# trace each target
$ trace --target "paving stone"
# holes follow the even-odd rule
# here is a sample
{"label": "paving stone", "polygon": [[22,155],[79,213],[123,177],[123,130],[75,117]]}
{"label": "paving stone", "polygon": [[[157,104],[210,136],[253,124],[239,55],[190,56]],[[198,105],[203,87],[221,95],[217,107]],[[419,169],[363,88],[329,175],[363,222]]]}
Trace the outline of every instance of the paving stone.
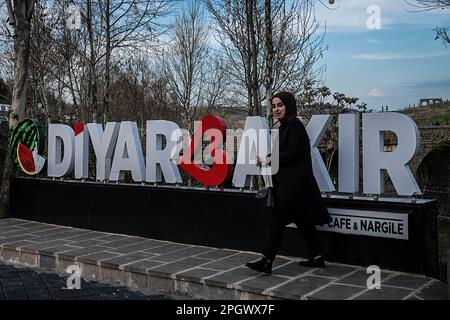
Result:
{"label": "paving stone", "polygon": [[292,281],[278,287],[276,289],[270,290],[272,293],[280,297],[288,299],[298,299],[319,288],[324,286],[330,282],[330,280],[326,278],[308,275],[297,278]]}
{"label": "paving stone", "polygon": [[133,253],[131,254],[125,255],[121,255],[110,259],[104,260],[101,262],[101,266],[104,267],[114,268],[122,265],[131,263],[146,259],[151,257],[154,255],[147,253]]}
{"label": "paving stone", "polygon": [[206,277],[209,277],[221,271],[202,268],[198,268],[192,269],[185,272],[179,273],[176,276],[177,279],[192,281],[198,282],[202,279]]}
{"label": "paving stone", "polygon": [[110,252],[121,253],[145,252],[153,248],[160,247],[166,244],[166,242],[155,240],[146,240],[141,242],[127,246],[125,246],[117,248],[113,248],[109,249]]}
{"label": "paving stone", "polygon": [[17,291],[21,291],[25,290],[25,288],[21,283],[18,285],[7,285],[3,284],[3,289],[6,294],[9,293]]}
{"label": "paving stone", "polygon": [[246,262],[254,260],[260,256],[258,254],[244,253],[240,253],[235,255],[218,260],[207,264],[202,266],[205,268],[216,270],[226,270],[234,268],[245,264]]}
{"label": "paving stone", "polygon": [[274,261],[273,262],[272,268],[276,268],[281,266],[284,265],[285,265],[291,262],[292,260],[281,257],[276,257]]}
{"label": "paving stone", "polygon": [[[372,274],[369,274],[362,270],[360,270],[353,273],[351,274],[338,280],[337,283],[354,285],[364,287],[368,288],[367,287],[367,281]],[[383,282],[387,277],[393,275],[390,273],[382,271],[380,277],[381,275],[381,282]]]}
{"label": "paving stone", "polygon": [[276,276],[272,275],[270,276],[264,275],[260,275],[255,278],[239,283],[238,286],[250,292],[261,294],[267,289],[277,286],[289,280],[288,278],[284,277]]}
{"label": "paving stone", "polygon": [[44,286],[44,287],[38,289],[34,289],[26,288],[27,293],[30,297],[33,296],[44,294],[48,294],[48,288]]}
{"label": "paving stone", "polygon": [[39,227],[41,224],[42,223],[31,221],[23,221],[22,219],[22,221],[16,224],[16,226],[19,226],[23,228],[35,227]]}
{"label": "paving stone", "polygon": [[167,244],[165,245],[160,246],[153,248],[151,248],[147,250],[143,250],[141,251],[157,254],[166,254],[179,250],[190,247],[191,246],[179,244]]}
{"label": "paving stone", "polygon": [[21,230],[21,228],[19,228],[12,226],[10,227],[0,226],[0,234],[2,237],[5,233],[12,232],[18,232],[16,231]]}
{"label": "paving stone", "polygon": [[405,298],[413,292],[413,290],[404,289],[402,288],[392,287],[385,285],[381,284],[381,289],[374,289],[368,290],[361,294],[351,299],[354,300],[400,300]]}
{"label": "paving stone", "polygon": [[448,286],[444,283],[443,283],[436,280],[434,282],[417,292],[414,294],[418,297],[425,300],[447,300],[450,298],[448,295]]}
{"label": "paving stone", "polygon": [[59,257],[64,258],[68,258],[79,257],[99,252],[106,251],[108,248],[104,246],[90,246],[92,247],[82,248],[75,248],[72,250],[67,250],[63,253],[58,255]]}
{"label": "paving stone", "polygon": [[72,245],[77,246],[82,248],[94,246],[101,246],[105,244],[105,242],[103,241],[92,239],[87,239],[89,240],[76,241],[69,243]]}
{"label": "paving stone", "polygon": [[256,277],[259,273],[245,267],[241,267],[225,272],[224,272],[209,278],[205,279],[205,283],[227,287],[228,284],[232,285],[233,284],[248,278]]}
{"label": "paving stone", "polygon": [[193,268],[206,263],[210,261],[205,259],[195,258],[191,257],[193,258],[188,258],[177,261],[159,266],[160,267],[153,268],[148,272],[151,274],[160,274],[164,275],[169,274],[173,274],[184,271],[188,269]]}
{"label": "paving stone", "polygon": [[305,273],[313,270],[312,268],[308,268],[300,266],[299,266],[297,262],[293,262],[288,264],[272,270],[272,274],[274,275],[278,275],[292,277],[296,277]]}
{"label": "paving stone", "polygon": [[22,249],[26,249],[30,250],[34,252],[39,250],[43,250],[49,248],[57,246],[66,245],[70,243],[70,241],[69,241],[61,239],[59,240],[45,241],[45,242],[33,244],[29,244],[22,247]]}
{"label": "paving stone", "polygon": [[13,277],[17,277],[17,273],[15,272],[2,272],[0,275],[0,279],[5,279]]}
{"label": "paving stone", "polygon": [[129,300],[144,300],[146,298],[144,294],[133,292],[125,292],[127,293],[121,292],[124,297]]}
{"label": "paving stone", "polygon": [[77,290],[72,290],[73,292],[74,297],[78,298],[81,297],[88,297],[96,294],[96,292],[92,289],[90,287],[86,288],[83,288],[86,286],[82,285],[81,284],[81,289]]}
{"label": "paving stone", "polygon": [[4,226],[0,225],[0,233],[3,234],[8,234],[16,232],[23,230],[24,230],[24,228],[16,226]]}
{"label": "paving stone", "polygon": [[367,289],[368,288],[337,284],[331,284],[309,296],[308,295],[308,299],[319,300],[345,300]]}
{"label": "paving stone", "polygon": [[28,296],[25,290],[22,291],[6,292],[5,291],[5,295],[6,299],[11,300],[27,300],[28,298]]}
{"label": "paving stone", "polygon": [[46,230],[34,232],[33,233],[36,237],[40,237],[57,236],[62,235],[60,236],[66,235],[64,236],[69,236],[69,231],[72,229],[65,227],[58,227],[58,228],[51,230]]}
{"label": "paving stone", "polygon": [[19,237],[25,234],[30,234],[26,231],[28,231],[28,229],[20,228],[11,229],[7,228],[3,228],[1,231],[2,235],[7,238]]}
{"label": "paving stone", "polygon": [[162,262],[170,262],[184,258],[188,257],[195,256],[198,254],[208,251],[211,251],[211,249],[202,247],[190,247],[188,248],[182,249],[168,254],[158,255],[160,256],[156,256],[151,260]]}
{"label": "paving stone", "polygon": [[85,233],[80,235],[75,236],[67,237],[67,240],[72,241],[79,241],[94,240],[99,241],[106,242],[105,240],[101,240],[100,237],[105,237],[105,233],[100,232],[96,231],[89,231]]}
{"label": "paving stone", "polygon": [[109,259],[119,256],[118,254],[105,251],[101,251],[99,252],[93,253],[77,257],[77,261],[87,263],[93,263],[98,264],[98,262]]}
{"label": "paving stone", "polygon": [[46,255],[54,254],[58,254],[58,255],[64,252],[75,251],[73,250],[78,250],[79,248],[74,246],[68,245],[61,245],[57,246],[51,247],[45,249],[41,249],[40,252],[43,254],[48,254]]}
{"label": "paving stone", "polygon": [[45,294],[33,295],[29,295],[29,299],[32,300],[51,300],[52,298],[50,294],[46,293]]}
{"label": "paving stone", "polygon": [[62,289],[50,289],[50,293],[53,298],[57,300],[59,300],[65,298],[74,298],[73,290],[66,289],[60,288]]}
{"label": "paving stone", "polygon": [[123,239],[105,243],[104,246],[106,246],[110,248],[118,248],[127,246],[144,242],[145,240],[146,239],[135,237],[128,237]]}
{"label": "paving stone", "polygon": [[27,240],[22,240],[18,241],[9,243],[5,243],[4,246],[6,248],[11,248],[15,249],[20,248],[24,246],[35,244],[37,244],[38,243],[33,241]]}
{"label": "paving stone", "polygon": [[418,289],[431,281],[430,278],[417,276],[405,275],[396,275],[396,276],[387,280],[382,282],[382,285],[386,284],[387,285],[412,289]]}
{"label": "paving stone", "polygon": [[28,233],[38,232],[42,231],[46,231],[55,230],[61,228],[61,226],[49,225],[39,223],[33,226],[26,227],[24,230],[25,231]]}
{"label": "paving stone", "polygon": [[113,293],[109,294],[101,294],[100,297],[101,299],[106,300],[124,300],[124,296],[119,293]]}
{"label": "paving stone", "polygon": [[202,254],[196,255],[196,257],[201,258],[215,260],[223,258],[239,253],[238,251],[221,249],[216,249]]}
{"label": "paving stone", "polygon": [[9,243],[13,243],[18,241],[29,240],[38,241],[34,239],[36,239],[36,236],[29,234],[24,234],[19,236],[7,237],[2,239],[2,244],[4,245]]}
{"label": "paving stone", "polygon": [[9,218],[7,219],[0,219],[0,226],[16,226],[24,223],[28,223],[28,221],[23,220],[15,218]]}
{"label": "paving stone", "polygon": [[108,242],[112,242],[129,238],[130,236],[114,234],[104,234],[106,235],[96,238],[99,240],[100,240]]}
{"label": "paving stone", "polygon": [[150,269],[154,268],[163,264],[163,263],[155,261],[153,261],[145,259],[140,261],[135,262],[124,265],[124,270],[127,271],[143,273],[143,272],[147,273],[147,270]]}
{"label": "paving stone", "polygon": [[336,278],[340,278],[345,276],[357,270],[357,267],[351,266],[341,265],[337,264],[327,263],[327,267],[325,268],[318,268],[311,273],[318,276],[320,276]]}

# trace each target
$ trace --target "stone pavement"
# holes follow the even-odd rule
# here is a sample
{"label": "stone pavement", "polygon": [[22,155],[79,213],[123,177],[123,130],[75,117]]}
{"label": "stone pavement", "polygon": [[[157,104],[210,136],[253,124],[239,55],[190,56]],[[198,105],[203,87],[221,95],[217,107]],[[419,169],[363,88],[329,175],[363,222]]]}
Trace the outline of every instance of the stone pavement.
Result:
{"label": "stone pavement", "polygon": [[86,281],[81,278],[79,290],[67,290],[67,283],[68,275],[60,275],[33,268],[6,264],[0,261],[0,300],[178,300],[183,298],[154,292],[156,293],[146,295],[140,292],[133,291],[126,287],[114,287],[110,284],[100,283],[96,281]]}
{"label": "stone pavement", "polygon": [[336,299],[351,300],[355,299],[374,300],[382,299],[409,300],[448,299],[446,284],[437,280],[423,276],[385,270],[381,271],[381,289],[368,290],[366,283],[369,276],[363,267],[331,263],[325,269],[303,268],[298,265],[299,259],[290,257],[276,257],[272,276],[262,275],[245,267],[245,262],[259,258],[259,254],[241,251],[185,244],[67,227],[11,218],[0,220],[0,259],[7,262],[60,272],[64,272],[70,265],[77,265],[81,271],[82,278],[137,289],[143,292],[161,292],[171,294],[186,295],[195,299]]}

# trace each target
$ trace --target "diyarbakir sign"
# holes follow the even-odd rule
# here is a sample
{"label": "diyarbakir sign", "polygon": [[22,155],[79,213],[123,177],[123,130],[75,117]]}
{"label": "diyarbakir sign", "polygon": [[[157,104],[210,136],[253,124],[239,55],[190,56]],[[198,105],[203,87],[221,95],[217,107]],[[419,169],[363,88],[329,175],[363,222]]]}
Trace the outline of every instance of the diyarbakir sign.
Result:
{"label": "diyarbakir sign", "polygon": [[[248,187],[251,176],[276,174],[279,165],[278,130],[270,130],[266,119],[261,117],[247,117],[243,128],[229,129],[224,120],[214,115],[208,115],[196,124],[192,135],[174,122],[163,120],[148,120],[142,130],[146,135],[140,135],[136,121],[109,122],[104,125],[97,123],[78,123],[73,127],[63,124],[53,123],[48,125],[47,142],[42,128],[38,121],[27,119],[19,123],[10,140],[13,162],[27,175],[41,174],[51,178],[90,179],[116,182],[124,179],[126,172],[136,184],[154,183],[179,184],[183,182],[180,173],[181,169],[206,186],[221,186],[230,181],[237,188]],[[338,185],[334,186],[318,148],[332,121],[332,115],[313,115],[306,127],[310,142],[314,175],[322,192],[359,193],[360,166],[362,167],[363,193],[374,195],[383,193],[384,182],[382,170],[387,172],[398,195],[403,196],[421,195],[420,190],[408,164],[417,152],[419,145],[419,133],[415,122],[406,115],[394,112],[361,114],[357,113],[342,114],[338,116]],[[318,229],[330,232],[405,240],[409,239],[409,215],[397,212],[334,208],[329,208],[332,221]],[[399,142],[393,151],[384,151],[384,132],[392,132]],[[270,165],[261,167],[256,165],[257,155],[262,156],[270,155]],[[95,167],[94,176],[90,178],[88,170],[90,164]],[[47,145],[47,154],[44,154],[45,141]]]}
{"label": "diyarbakir sign", "polygon": [[[145,127],[145,146],[141,139],[136,121],[109,122],[104,125],[97,123],[80,123],[72,127],[64,124],[52,123],[48,125],[47,140],[47,155],[44,154],[44,133],[38,121],[27,119],[19,123],[10,140],[13,161],[25,174],[36,175],[46,169],[45,175],[52,178],[63,178],[88,179],[89,162],[93,161],[95,166],[95,179],[99,181],[122,181],[125,173],[129,172],[132,180],[138,183],[152,183],[163,182],[171,184],[182,183],[180,168],[206,186],[221,186],[230,180],[235,187],[242,188],[248,185],[251,176],[275,174],[278,169],[278,130],[269,128],[264,117],[247,117],[243,128],[229,129],[224,120],[214,115],[209,115],[197,123],[192,136],[173,122],[164,120],[147,120]],[[306,127],[310,140],[314,174],[322,192],[338,192],[353,193],[359,192],[360,154],[362,163],[363,194],[383,194],[384,180],[381,170],[386,170],[399,196],[421,195],[420,190],[408,164],[419,149],[419,133],[415,122],[408,116],[394,112],[342,114],[338,116],[338,185],[334,186],[318,149],[319,144],[331,124],[332,115],[313,115]],[[388,131],[395,133],[398,143],[394,151],[384,152],[384,134]],[[270,166],[261,168],[256,165],[256,157],[270,155]],[[236,159],[234,159],[235,142],[238,146]],[[360,147],[360,131],[362,131],[362,151]],[[90,158],[90,147],[94,156]]]}

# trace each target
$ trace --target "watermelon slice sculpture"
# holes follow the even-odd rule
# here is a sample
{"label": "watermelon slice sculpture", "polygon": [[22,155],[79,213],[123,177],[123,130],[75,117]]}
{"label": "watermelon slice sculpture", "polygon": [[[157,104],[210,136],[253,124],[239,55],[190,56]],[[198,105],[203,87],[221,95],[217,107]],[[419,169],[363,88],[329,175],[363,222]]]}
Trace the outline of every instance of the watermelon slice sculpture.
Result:
{"label": "watermelon slice sculpture", "polygon": [[11,158],[16,167],[20,169],[25,173],[29,175],[36,175],[43,169],[46,159],[40,155],[44,150],[44,134],[42,124],[36,120],[26,119],[18,124],[11,137],[10,142]]}
{"label": "watermelon slice sculpture", "polygon": [[36,147],[33,151],[25,145],[19,142],[17,149],[17,155],[18,163],[20,167],[26,174],[31,175],[35,175],[40,172],[43,168],[45,164],[45,158],[39,155]]}

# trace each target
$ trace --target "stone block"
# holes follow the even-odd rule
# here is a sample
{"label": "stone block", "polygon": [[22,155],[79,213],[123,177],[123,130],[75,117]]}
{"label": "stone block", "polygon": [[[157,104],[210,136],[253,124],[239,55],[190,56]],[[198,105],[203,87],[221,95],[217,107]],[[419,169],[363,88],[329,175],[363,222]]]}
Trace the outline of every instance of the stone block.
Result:
{"label": "stone block", "polygon": [[88,280],[99,280],[100,278],[100,269],[98,265],[97,264],[85,263],[79,263],[81,270],[82,276]]}
{"label": "stone block", "polygon": [[100,267],[100,280],[116,285],[126,285],[129,281],[129,273],[118,269]]}
{"label": "stone block", "polygon": [[45,269],[55,269],[56,265],[56,258],[53,256],[41,255],[39,259],[39,267]]}
{"label": "stone block", "polygon": [[37,254],[25,252],[19,252],[19,263],[22,264],[29,266],[36,267],[38,266],[38,258],[39,256]]}
{"label": "stone block", "polygon": [[131,272],[129,273],[130,275],[129,286],[136,289],[147,290],[149,287],[149,278],[147,274],[137,273]]}

